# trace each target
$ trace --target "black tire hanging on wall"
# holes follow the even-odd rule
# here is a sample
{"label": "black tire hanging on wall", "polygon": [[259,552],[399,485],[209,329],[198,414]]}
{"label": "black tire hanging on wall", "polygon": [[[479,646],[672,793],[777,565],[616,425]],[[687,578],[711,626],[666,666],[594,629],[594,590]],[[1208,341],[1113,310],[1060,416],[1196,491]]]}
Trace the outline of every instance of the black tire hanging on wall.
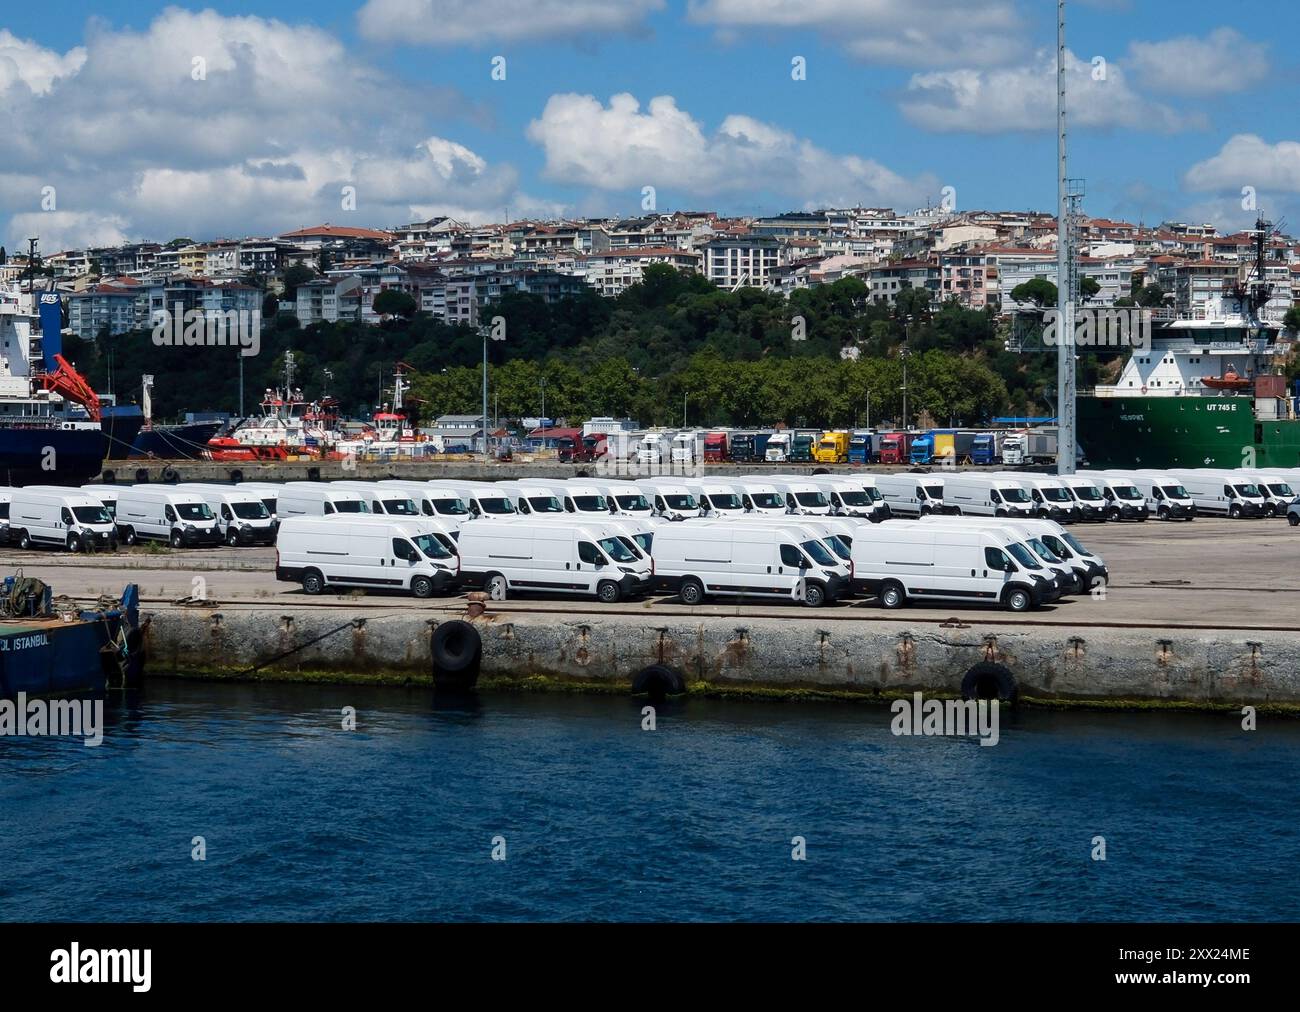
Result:
{"label": "black tire hanging on wall", "polygon": [[653,664],[642,669],[634,676],[632,687],[633,695],[647,694],[652,702],[662,702],[668,695],[682,695],[686,690],[685,678],[679,670],[664,664]]}
{"label": "black tire hanging on wall", "polygon": [[432,673],[436,688],[468,689],[474,687],[479,676],[482,654],[482,641],[478,629],[469,622],[455,620],[438,624],[431,635]]}
{"label": "black tire hanging on wall", "polygon": [[962,680],[961,691],[963,700],[982,699],[997,699],[1002,702],[1014,703],[1018,696],[1018,684],[1012,672],[1006,666],[993,662],[982,662],[975,665],[967,671]]}

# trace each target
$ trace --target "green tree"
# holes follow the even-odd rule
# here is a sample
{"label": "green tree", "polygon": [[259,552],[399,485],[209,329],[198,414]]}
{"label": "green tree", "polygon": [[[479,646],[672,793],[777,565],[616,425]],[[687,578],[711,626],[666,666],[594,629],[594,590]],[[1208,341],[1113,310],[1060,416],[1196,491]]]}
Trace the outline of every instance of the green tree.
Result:
{"label": "green tree", "polygon": [[406,292],[396,289],[385,289],[377,294],[373,301],[373,308],[376,313],[382,316],[399,316],[408,319],[414,315],[418,308],[418,304],[413,296]]}
{"label": "green tree", "polygon": [[1057,285],[1043,278],[1034,278],[1013,288],[1011,295],[1013,301],[1020,303],[1032,303],[1041,309],[1057,305],[1058,293]]}

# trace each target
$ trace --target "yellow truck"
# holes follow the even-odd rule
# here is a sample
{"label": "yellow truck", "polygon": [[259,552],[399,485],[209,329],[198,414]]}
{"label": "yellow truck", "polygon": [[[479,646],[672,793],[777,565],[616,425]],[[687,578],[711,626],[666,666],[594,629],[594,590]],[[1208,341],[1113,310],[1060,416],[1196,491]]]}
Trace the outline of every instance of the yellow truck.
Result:
{"label": "yellow truck", "polygon": [[850,435],[847,431],[828,431],[823,433],[818,441],[814,453],[814,460],[819,463],[845,463],[848,459]]}

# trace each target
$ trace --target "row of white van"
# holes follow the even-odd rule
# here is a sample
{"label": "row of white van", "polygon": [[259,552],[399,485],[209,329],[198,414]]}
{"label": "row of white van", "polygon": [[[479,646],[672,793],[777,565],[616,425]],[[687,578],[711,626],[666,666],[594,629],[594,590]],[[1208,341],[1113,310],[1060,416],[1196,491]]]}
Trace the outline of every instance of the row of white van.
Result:
{"label": "row of white van", "polygon": [[316,595],[331,586],[402,589],[421,597],[459,589],[484,589],[494,601],[522,594],[579,594],[611,603],[655,590],[677,595],[683,604],[697,605],[711,598],[793,600],[815,607],[855,593],[868,593],[891,609],[914,599],[982,601],[1021,611],[1069,594],[1087,593],[1109,578],[1104,562],[1054,521],[932,516],[915,523],[874,525],[860,518],[747,516],[676,523],[659,518],[559,516],[544,521],[520,517],[464,525],[457,536],[439,518],[338,515],[288,518],[280,524],[275,575]]}

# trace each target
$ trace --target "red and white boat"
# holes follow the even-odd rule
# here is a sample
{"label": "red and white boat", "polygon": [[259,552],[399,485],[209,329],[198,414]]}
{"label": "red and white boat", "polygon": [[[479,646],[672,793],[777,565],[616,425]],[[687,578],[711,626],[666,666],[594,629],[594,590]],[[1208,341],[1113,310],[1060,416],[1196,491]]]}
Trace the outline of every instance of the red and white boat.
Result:
{"label": "red and white boat", "polygon": [[301,390],[292,385],[294,366],[292,352],[286,352],[286,381],[284,389],[267,388],[261,401],[262,415],[247,418],[232,430],[209,441],[207,454],[211,460],[223,462],[278,461],[302,457],[318,459],[337,457],[339,439],[337,402],[330,396],[316,402],[306,402]]}

